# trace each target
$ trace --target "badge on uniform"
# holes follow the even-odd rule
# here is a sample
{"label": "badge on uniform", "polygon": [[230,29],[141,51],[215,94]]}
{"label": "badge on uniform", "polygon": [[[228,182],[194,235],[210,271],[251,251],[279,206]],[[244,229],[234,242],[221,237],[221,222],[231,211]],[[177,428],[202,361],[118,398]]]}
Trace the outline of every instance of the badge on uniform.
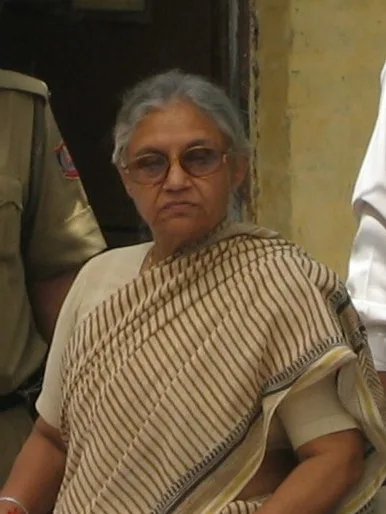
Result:
{"label": "badge on uniform", "polygon": [[61,142],[54,150],[56,154],[62,172],[65,177],[71,179],[75,179],[79,178],[79,173],[75,166],[71,156],[64,142]]}

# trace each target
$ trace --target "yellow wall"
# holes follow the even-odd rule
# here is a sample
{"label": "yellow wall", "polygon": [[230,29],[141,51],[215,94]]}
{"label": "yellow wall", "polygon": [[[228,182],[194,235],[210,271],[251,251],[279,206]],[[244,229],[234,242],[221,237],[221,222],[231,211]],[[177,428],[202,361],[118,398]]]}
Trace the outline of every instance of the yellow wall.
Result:
{"label": "yellow wall", "polygon": [[252,138],[256,146],[253,162],[254,178],[252,192],[255,216],[259,223],[277,229],[284,235],[303,245],[314,256],[328,264],[345,276],[348,256],[355,227],[350,205],[352,189],[376,116],[379,91],[379,74],[386,56],[386,0],[250,0],[258,21],[259,37],[257,42],[252,41],[252,75],[251,102]]}

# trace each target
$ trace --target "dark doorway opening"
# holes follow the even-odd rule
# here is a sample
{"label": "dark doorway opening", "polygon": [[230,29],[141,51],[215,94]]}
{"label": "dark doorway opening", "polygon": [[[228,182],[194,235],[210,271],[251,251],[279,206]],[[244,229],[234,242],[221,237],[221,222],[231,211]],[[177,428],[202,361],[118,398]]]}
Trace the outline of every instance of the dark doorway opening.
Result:
{"label": "dark doorway opening", "polygon": [[237,46],[239,23],[234,7],[240,3],[233,0],[161,0],[150,1],[145,16],[136,18],[111,16],[107,13],[86,13],[64,8],[56,9],[48,8],[50,2],[41,0],[17,1],[8,0],[4,4],[0,17],[0,67],[11,69],[38,77],[47,82],[51,91],[52,106],[63,136],[78,167],[86,190],[99,222],[110,246],[114,247],[137,242],[143,238],[142,225],[132,203],[126,196],[118,175],[110,162],[111,148],[111,130],[122,92],[140,79],[156,72],[175,67],[210,77],[224,86],[239,99],[245,97],[245,83],[241,89],[237,87],[237,70],[239,66],[240,50]]}

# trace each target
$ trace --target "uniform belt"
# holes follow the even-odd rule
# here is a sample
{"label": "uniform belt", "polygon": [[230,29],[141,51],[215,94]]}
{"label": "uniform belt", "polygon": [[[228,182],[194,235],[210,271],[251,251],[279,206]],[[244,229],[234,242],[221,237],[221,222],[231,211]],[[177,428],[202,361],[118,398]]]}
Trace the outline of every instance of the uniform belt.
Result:
{"label": "uniform belt", "polygon": [[7,395],[0,395],[0,413],[11,409],[25,402],[24,398],[20,394],[16,392],[13,392]]}
{"label": "uniform belt", "polygon": [[43,362],[40,366],[24,383],[20,385],[18,389],[6,395],[0,395],[0,414],[21,404],[25,405],[33,419],[36,419],[37,415],[35,408],[35,402],[40,392],[41,388],[45,362]]}

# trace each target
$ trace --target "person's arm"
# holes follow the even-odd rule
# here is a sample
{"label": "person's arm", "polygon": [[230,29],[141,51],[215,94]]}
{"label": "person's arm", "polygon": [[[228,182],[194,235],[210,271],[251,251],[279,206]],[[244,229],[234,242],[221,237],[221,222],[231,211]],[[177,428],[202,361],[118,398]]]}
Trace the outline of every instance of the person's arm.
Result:
{"label": "person's arm", "polygon": [[[53,507],[63,476],[66,454],[60,434],[60,407],[62,403],[62,393],[60,385],[61,364],[63,352],[75,328],[81,300],[80,296],[83,291],[87,267],[84,267],[79,273],[63,303],[58,319],[46,366],[42,390],[36,404],[39,417],[30,436],[24,445],[16,461],[9,477],[0,495],[4,497],[12,497],[24,505],[30,514],[47,514]],[[12,513],[16,506],[10,502],[0,502],[0,514]],[[19,509],[13,512],[18,514],[23,511]]]}
{"label": "person's arm", "polygon": [[349,269],[347,286],[353,299],[354,304],[362,318],[369,332],[368,340],[373,356],[376,368],[386,393],[386,200],[386,92],[386,61],[380,74],[380,97],[377,116],[374,127],[355,185],[352,200],[353,211],[360,223],[354,240],[349,262]]}
{"label": "person's arm", "polygon": [[77,270],[73,270],[52,278],[35,282],[29,286],[29,294],[31,306],[33,311],[36,324],[40,332],[46,341],[51,341],[58,315],[64,300],[77,274]]}
{"label": "person's arm", "polygon": [[68,162],[61,155],[66,148],[61,143],[61,137],[49,106],[47,105],[46,113],[47,127],[46,151],[41,172],[40,188],[33,228],[28,241],[28,251],[25,256],[27,271],[27,282],[36,320],[44,334],[51,333],[59,308],[78,270],[90,259],[104,250],[106,245],[88,201],[79,176],[68,177],[64,163]]}
{"label": "person's arm", "polygon": [[[33,430],[26,442],[14,465],[13,469],[5,485],[0,493],[0,497],[12,497],[21,503],[30,514],[46,514],[52,510],[60,487],[64,471],[66,455],[58,430],[46,423],[42,418],[38,418]],[[22,509],[18,508],[14,502],[1,502],[0,503],[0,514],[23,513]]]}
{"label": "person's arm", "polygon": [[386,392],[386,255],[386,222],[370,205],[362,205],[361,217],[357,233],[354,242],[350,258],[347,286],[354,304],[364,323],[368,332],[369,345],[373,355],[374,363]]}
{"label": "person's arm", "polygon": [[258,510],[258,514],[333,514],[335,508],[342,498],[361,478],[364,466],[364,445],[360,430],[353,429],[322,436],[303,445],[296,451],[300,463],[288,477],[279,487],[268,501]]}
{"label": "person's arm", "polygon": [[263,508],[259,510],[259,514],[290,514],[294,513],[311,514],[330,514],[348,491],[361,477],[364,467],[364,444],[356,421],[344,408],[338,396],[335,372],[299,391],[295,384],[295,390],[290,392],[278,407],[277,413],[300,463],[275,492]]}
{"label": "person's arm", "polygon": [[52,335],[60,308],[79,269],[91,258],[104,250],[105,244],[79,177],[67,178],[65,170],[58,164],[63,161],[55,152],[55,148],[60,148],[61,137],[49,106],[46,107],[47,133],[46,151],[42,168],[39,194],[33,228],[28,241],[28,251],[25,257],[27,272],[28,295],[38,330],[47,342],[51,341]]}

